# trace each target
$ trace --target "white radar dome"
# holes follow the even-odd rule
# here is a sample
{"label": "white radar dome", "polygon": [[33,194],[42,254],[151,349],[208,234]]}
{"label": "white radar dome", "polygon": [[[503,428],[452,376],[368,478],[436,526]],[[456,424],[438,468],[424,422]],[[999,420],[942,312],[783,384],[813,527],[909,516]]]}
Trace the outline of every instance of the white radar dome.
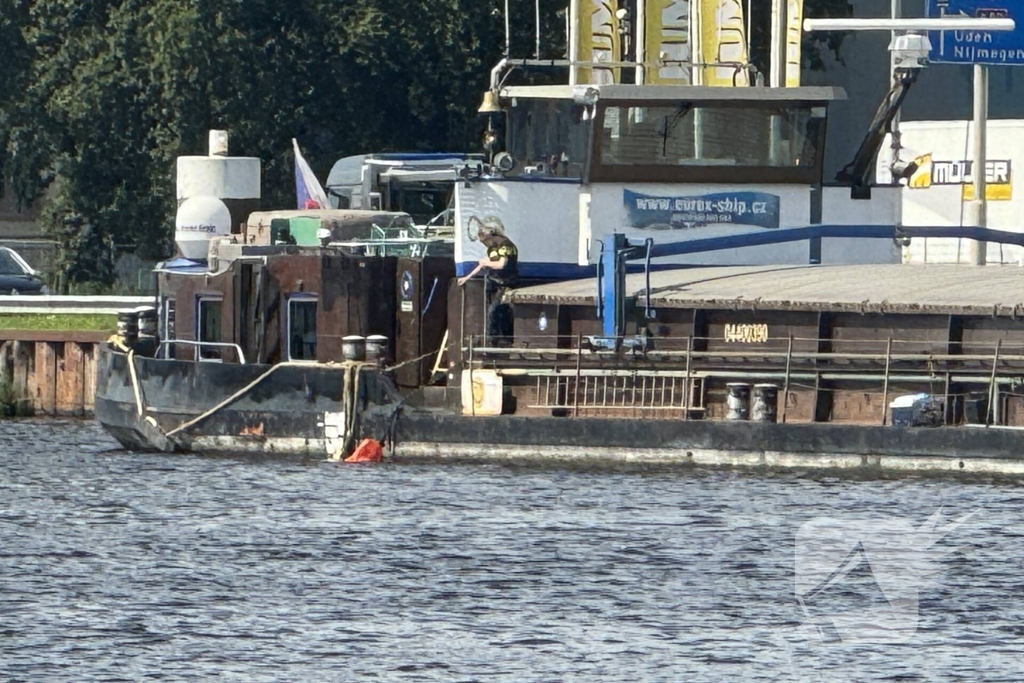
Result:
{"label": "white radar dome", "polygon": [[213,196],[198,195],[187,198],[177,209],[175,240],[183,258],[194,260],[207,260],[210,241],[214,238],[230,234],[231,228],[231,216],[229,210],[223,201]]}

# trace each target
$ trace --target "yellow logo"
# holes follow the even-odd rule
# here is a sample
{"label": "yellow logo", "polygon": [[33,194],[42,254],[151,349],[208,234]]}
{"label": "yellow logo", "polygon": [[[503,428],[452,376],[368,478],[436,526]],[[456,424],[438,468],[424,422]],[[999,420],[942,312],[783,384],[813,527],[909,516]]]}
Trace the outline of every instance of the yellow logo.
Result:
{"label": "yellow logo", "polygon": [[917,157],[912,161],[919,167],[910,178],[908,184],[912,188],[926,188],[931,187],[933,166],[931,152]]}

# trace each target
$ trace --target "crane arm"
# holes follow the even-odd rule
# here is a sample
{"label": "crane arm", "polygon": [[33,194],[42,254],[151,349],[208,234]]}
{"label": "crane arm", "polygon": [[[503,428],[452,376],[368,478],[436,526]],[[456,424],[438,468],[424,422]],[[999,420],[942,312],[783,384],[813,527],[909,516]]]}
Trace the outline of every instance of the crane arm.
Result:
{"label": "crane arm", "polygon": [[865,196],[869,190],[874,169],[874,161],[888,133],[892,132],[892,123],[911,87],[916,81],[920,73],[920,69],[899,69],[896,73],[892,86],[879,106],[865,136],[853,160],[837,174],[836,181],[850,185],[855,198]]}

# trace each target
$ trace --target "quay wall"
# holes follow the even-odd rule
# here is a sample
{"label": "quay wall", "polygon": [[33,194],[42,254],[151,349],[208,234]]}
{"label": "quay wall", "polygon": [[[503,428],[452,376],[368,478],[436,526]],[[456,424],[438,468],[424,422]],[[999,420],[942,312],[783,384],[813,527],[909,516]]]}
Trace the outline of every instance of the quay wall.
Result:
{"label": "quay wall", "polygon": [[7,416],[39,415],[84,417],[93,415],[99,345],[109,337],[109,332],[25,331],[2,331],[0,335],[0,411]]}

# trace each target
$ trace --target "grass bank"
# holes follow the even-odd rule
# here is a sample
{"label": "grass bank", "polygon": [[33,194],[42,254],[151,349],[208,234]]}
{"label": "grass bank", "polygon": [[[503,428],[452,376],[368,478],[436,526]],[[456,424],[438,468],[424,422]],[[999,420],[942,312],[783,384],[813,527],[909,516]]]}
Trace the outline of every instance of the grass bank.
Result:
{"label": "grass bank", "polygon": [[116,329],[117,315],[77,314],[0,314],[0,330],[42,330],[73,331],[109,331],[113,333]]}

